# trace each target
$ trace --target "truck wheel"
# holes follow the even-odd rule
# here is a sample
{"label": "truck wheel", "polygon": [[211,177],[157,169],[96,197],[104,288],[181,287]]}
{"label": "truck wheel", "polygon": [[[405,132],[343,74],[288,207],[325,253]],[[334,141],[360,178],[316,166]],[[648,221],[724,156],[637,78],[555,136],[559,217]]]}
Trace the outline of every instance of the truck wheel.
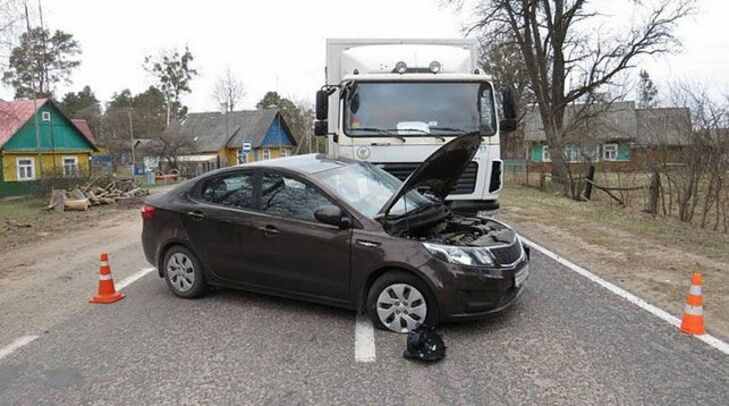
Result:
{"label": "truck wheel", "polygon": [[421,324],[435,325],[438,319],[436,302],[427,285],[419,278],[409,273],[400,271],[386,272],[376,280],[370,288],[367,299],[367,312],[373,323],[379,329],[388,330],[399,333],[407,333]]}

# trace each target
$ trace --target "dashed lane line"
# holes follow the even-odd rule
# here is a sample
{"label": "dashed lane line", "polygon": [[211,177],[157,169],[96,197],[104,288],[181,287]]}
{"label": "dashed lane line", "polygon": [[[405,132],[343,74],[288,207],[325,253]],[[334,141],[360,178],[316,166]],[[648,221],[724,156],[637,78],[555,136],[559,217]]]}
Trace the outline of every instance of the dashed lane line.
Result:
{"label": "dashed lane line", "polygon": [[150,268],[145,268],[133,274],[119,282],[116,286],[117,290],[121,290],[125,288],[153,271],[156,271],[156,268],[152,267],[148,267]]}
{"label": "dashed lane line", "polygon": [[4,347],[0,348],[0,360],[1,360],[14,352],[24,346],[30,343],[38,338],[40,336],[32,335],[23,336],[18,338],[8,345]]}
{"label": "dashed lane line", "polygon": [[370,363],[376,361],[376,351],[374,335],[374,329],[371,322],[366,315],[357,314],[355,322],[355,338],[354,342],[355,350],[355,359],[357,362]]}

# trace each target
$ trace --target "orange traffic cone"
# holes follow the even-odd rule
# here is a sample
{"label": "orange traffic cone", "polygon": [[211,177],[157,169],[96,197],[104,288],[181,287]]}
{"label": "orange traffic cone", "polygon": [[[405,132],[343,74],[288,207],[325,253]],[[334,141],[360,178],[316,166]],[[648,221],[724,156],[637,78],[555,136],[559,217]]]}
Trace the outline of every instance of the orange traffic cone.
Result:
{"label": "orange traffic cone", "polygon": [[114,285],[108,260],[108,257],[107,253],[102,253],[100,257],[101,264],[100,264],[98,292],[89,302],[99,304],[111,304],[124,298],[123,294],[116,291]]}
{"label": "orange traffic cone", "polygon": [[703,308],[702,275],[699,273],[693,273],[691,280],[691,285],[685,308],[680,330],[684,333],[692,335],[698,335],[705,334],[704,323]]}

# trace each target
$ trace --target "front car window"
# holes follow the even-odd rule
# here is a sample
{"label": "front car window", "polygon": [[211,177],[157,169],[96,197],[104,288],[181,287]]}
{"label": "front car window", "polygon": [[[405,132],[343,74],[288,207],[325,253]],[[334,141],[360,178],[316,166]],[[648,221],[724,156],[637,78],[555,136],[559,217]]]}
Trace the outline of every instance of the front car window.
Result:
{"label": "front car window", "polygon": [[319,190],[308,184],[290,177],[276,173],[264,173],[261,185],[261,205],[260,210],[267,214],[283,217],[315,222],[317,221],[314,216],[315,211],[320,207],[332,204]]}
{"label": "front car window", "polygon": [[[378,167],[363,162],[321,172],[315,175],[318,179],[335,192],[338,196],[367,217],[373,218],[402,184],[400,180]],[[418,209],[433,205],[433,202],[414,190],[405,194],[391,209],[390,214],[397,216]]]}
{"label": "front car window", "polygon": [[344,95],[345,100],[344,129],[348,136],[378,136],[377,132],[386,132],[395,133],[401,136],[422,136],[426,134],[458,136],[458,130],[465,132],[474,132],[483,129],[486,134],[495,134],[496,126],[492,86],[485,82],[358,82],[349,86]]}

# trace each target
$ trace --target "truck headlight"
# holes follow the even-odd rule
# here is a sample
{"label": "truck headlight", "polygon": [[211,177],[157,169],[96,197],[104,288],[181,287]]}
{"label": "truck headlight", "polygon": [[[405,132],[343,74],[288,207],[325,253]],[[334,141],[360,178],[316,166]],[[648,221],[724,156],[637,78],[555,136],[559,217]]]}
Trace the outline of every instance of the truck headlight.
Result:
{"label": "truck headlight", "polygon": [[494,262],[488,249],[481,247],[465,247],[453,246],[429,243],[422,243],[428,252],[435,257],[445,262],[470,266],[493,266]]}

